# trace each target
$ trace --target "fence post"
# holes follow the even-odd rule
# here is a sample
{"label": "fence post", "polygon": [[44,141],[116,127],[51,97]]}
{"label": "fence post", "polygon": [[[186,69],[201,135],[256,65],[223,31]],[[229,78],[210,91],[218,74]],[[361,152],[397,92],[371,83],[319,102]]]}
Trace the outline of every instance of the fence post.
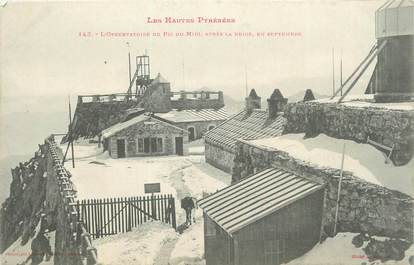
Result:
{"label": "fence post", "polygon": [[171,195],[170,195],[171,196],[170,198],[172,207],[171,211],[172,217],[172,225],[175,230],[176,228],[176,219],[175,204],[175,200],[173,196]]}
{"label": "fence post", "polygon": [[132,230],[131,223],[132,222],[131,217],[132,219],[131,210],[131,197],[130,197],[127,199],[128,203],[128,231],[131,231]]}
{"label": "fence post", "polygon": [[156,217],[157,219],[156,214],[156,207],[155,202],[154,195],[152,192],[151,197],[151,215],[153,220],[157,220]]}

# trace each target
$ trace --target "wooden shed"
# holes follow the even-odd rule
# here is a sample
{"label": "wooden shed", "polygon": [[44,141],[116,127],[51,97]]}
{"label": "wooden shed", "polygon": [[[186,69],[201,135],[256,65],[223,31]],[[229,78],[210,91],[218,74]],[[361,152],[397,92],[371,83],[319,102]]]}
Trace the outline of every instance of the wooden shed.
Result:
{"label": "wooden shed", "polygon": [[275,265],[287,262],[306,253],[319,241],[321,225],[324,193],[323,185],[314,182],[282,169],[272,168],[260,172],[237,183],[227,187],[199,201],[199,206],[204,210],[204,236],[206,265],[228,264],[235,265],[264,265],[270,264]]}
{"label": "wooden shed", "polygon": [[104,150],[108,150],[110,156],[114,158],[119,158],[141,156],[177,155],[185,155],[187,152],[185,145],[188,141],[188,133],[182,129],[168,123],[160,120],[150,115],[142,114],[141,115],[113,126],[102,131],[102,135],[104,143]]}

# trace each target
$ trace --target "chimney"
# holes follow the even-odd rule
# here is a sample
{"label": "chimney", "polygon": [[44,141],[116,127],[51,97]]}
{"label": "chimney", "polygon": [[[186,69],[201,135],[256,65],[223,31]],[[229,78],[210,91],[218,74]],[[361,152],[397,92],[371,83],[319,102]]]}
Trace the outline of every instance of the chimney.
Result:
{"label": "chimney", "polygon": [[255,109],[260,109],[261,107],[261,97],[258,96],[254,88],[250,92],[249,96],[246,99],[246,108],[247,112],[252,112],[254,108]]}
{"label": "chimney", "polygon": [[313,93],[311,89],[307,89],[305,93],[303,101],[305,102],[308,101],[315,100],[314,94]]}
{"label": "chimney", "polygon": [[274,118],[277,116],[278,112],[282,112],[284,107],[287,103],[288,99],[286,98],[284,98],[279,89],[275,89],[270,97],[267,101],[268,101],[268,108],[269,118]]}

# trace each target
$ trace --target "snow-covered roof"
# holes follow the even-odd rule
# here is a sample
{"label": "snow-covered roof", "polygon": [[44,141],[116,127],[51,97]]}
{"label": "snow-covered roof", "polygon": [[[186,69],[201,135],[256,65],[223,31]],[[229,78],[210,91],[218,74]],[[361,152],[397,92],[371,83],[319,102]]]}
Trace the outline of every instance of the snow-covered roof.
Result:
{"label": "snow-covered roof", "polygon": [[214,129],[205,134],[205,141],[208,142],[234,150],[233,149],[238,139],[243,139],[247,140],[252,139],[258,139],[266,137],[273,137],[281,135],[283,131],[285,120],[282,115],[278,115],[276,118],[268,118],[268,111],[256,109],[250,113],[244,110],[234,116],[227,121],[221,124]]}
{"label": "snow-covered roof", "polygon": [[187,134],[188,132],[178,127],[172,125],[168,123],[162,121],[153,116],[150,116],[146,114],[141,115],[126,121],[114,125],[102,131],[102,136],[104,139],[110,137],[119,132],[135,124],[145,121],[149,120],[153,120],[164,124],[164,125],[172,127]]}
{"label": "snow-covered roof", "polygon": [[369,144],[359,143],[350,140],[338,139],[321,134],[316,137],[304,139],[304,133],[300,134],[288,134],[277,137],[249,141],[253,146],[263,147],[286,152],[291,156],[297,159],[317,165],[321,167],[326,167],[340,169],[342,156],[343,145],[345,144],[345,149],[344,170],[352,172],[356,176],[368,182],[382,186],[405,193],[413,197],[413,191],[414,177],[413,173],[414,167],[414,158],[407,165],[395,167],[392,163],[385,163],[385,159],[384,154]]}
{"label": "snow-covered roof", "polygon": [[[363,251],[370,241],[365,241],[362,247],[357,247],[352,243],[354,237],[358,235],[358,233],[339,233],[334,237],[329,237],[324,241],[316,245],[308,252],[302,256],[286,263],[285,265],[301,265],[305,264],[308,265],[333,264],[359,265],[363,264],[390,265],[408,265],[410,257],[414,251],[414,245],[411,245],[410,248],[405,251],[405,257],[401,260],[398,261],[394,260],[390,260],[385,262],[379,260],[375,261],[369,260],[367,254]],[[382,242],[390,238],[385,238],[371,237]]]}
{"label": "snow-covered roof", "polygon": [[271,168],[262,171],[235,184],[227,187],[199,201],[199,205],[205,213],[227,232],[231,234],[252,223],[322,188],[322,185],[296,175],[281,169]]}
{"label": "snow-covered roof", "polygon": [[217,121],[224,120],[228,119],[228,115],[224,108],[219,109],[206,109],[196,110],[192,109],[186,110],[173,110],[167,113],[159,113],[155,114],[155,116],[172,123],[194,122],[201,121]]}
{"label": "snow-covered roof", "polygon": [[[371,94],[362,95],[350,95],[344,98],[344,100],[339,104],[350,107],[365,108],[372,108],[392,110],[414,110],[414,102],[405,102],[383,103],[376,103],[374,100],[374,95]],[[337,103],[340,97],[339,96],[332,99],[329,98],[317,99],[310,102],[323,103]]]}

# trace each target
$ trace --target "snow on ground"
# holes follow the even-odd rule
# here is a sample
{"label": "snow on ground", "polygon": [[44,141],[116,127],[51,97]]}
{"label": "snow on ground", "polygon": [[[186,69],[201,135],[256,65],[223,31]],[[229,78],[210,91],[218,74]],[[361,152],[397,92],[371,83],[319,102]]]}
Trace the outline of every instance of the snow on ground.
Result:
{"label": "snow on ground", "polygon": [[80,160],[76,160],[76,164],[75,168],[67,166],[73,175],[72,179],[78,191],[78,199],[96,198],[135,196],[139,196],[144,195],[144,183],[150,183],[159,182],[161,186],[161,193],[176,196],[176,190],[172,187],[169,177],[173,172],[188,166],[191,166],[191,162],[187,161],[185,157],[164,157],[138,158],[111,159],[106,153],[100,156]]}
{"label": "snow on ground", "polygon": [[250,141],[253,145],[268,147],[287,152],[292,156],[301,160],[315,164],[324,167],[328,167],[340,169],[341,163],[343,144],[346,145],[344,165],[344,170],[353,172],[355,176],[359,177],[369,182],[408,194],[413,196],[414,192],[412,188],[414,183],[414,176],[412,173],[414,169],[414,158],[406,165],[397,167],[390,163],[386,164],[384,154],[368,144],[362,144],[349,140],[337,139],[321,134],[318,137],[303,139],[304,134],[287,134],[279,137],[262,139]]}
{"label": "snow on ground", "polygon": [[[75,160],[84,158],[93,157],[103,153],[103,149],[102,144],[99,148],[97,143],[89,143],[90,139],[80,139],[74,142],[74,152]],[[64,144],[60,144],[59,148],[60,147],[63,153],[63,155],[68,147],[67,143]],[[72,157],[71,150],[69,147],[69,149],[66,156],[66,160],[70,160]],[[55,139],[56,143],[60,143],[62,139],[62,136],[55,136]]]}
{"label": "snow on ground", "polygon": [[170,265],[178,265],[193,264],[191,265],[205,264],[204,255],[204,227],[202,215],[201,210],[198,210],[196,216],[196,223],[191,226],[180,236],[171,254],[170,261]]}
{"label": "snow on ground", "polygon": [[393,110],[408,110],[406,111],[414,110],[414,103],[412,102],[408,102],[388,103],[377,103],[358,101],[353,101],[349,102],[342,103],[342,105],[343,105],[351,107],[372,108],[377,108]]}
{"label": "snow on ground", "polygon": [[157,255],[160,251],[161,247],[167,242],[174,240],[178,235],[171,226],[160,222],[148,222],[136,228],[135,228],[130,232],[126,233],[94,240],[92,244],[97,248],[99,261],[104,265],[148,265],[152,264]]}
{"label": "snow on ground", "polygon": [[414,253],[414,244],[405,252],[405,258],[401,261],[390,261],[383,263],[377,261],[373,262],[369,262],[366,255],[362,249],[364,246],[360,248],[356,248],[352,243],[352,238],[358,234],[351,233],[339,233],[333,238],[328,238],[322,243],[317,245],[311,250],[304,255],[286,264],[287,265],[322,265],[327,264],[334,265],[354,265],[369,264],[373,265],[377,264],[396,265],[405,265],[409,264],[408,258]]}
{"label": "snow on ground", "polygon": [[194,158],[192,161],[192,166],[184,169],[183,172],[183,179],[192,197],[199,199],[203,198],[203,193],[212,193],[227,186],[231,184],[231,176],[228,174],[206,163],[204,157],[201,157],[197,162]]}
{"label": "snow on ground", "polygon": [[[180,199],[186,196],[190,196],[200,199],[206,193],[211,193],[230,184],[232,176],[215,168],[205,162],[204,156],[197,155],[181,156],[143,157],[116,159],[110,158],[107,152],[91,156],[96,150],[96,145],[83,144],[85,158],[76,158],[76,167],[72,168],[68,163],[66,167],[73,174],[72,179],[76,186],[79,199],[94,198],[136,196],[144,195],[144,183],[161,182],[161,193],[172,194],[176,199],[177,225],[181,225],[185,219],[184,210],[180,208]],[[196,223],[179,235],[169,226],[158,222],[148,222],[130,232],[107,237],[92,241],[98,250],[99,260],[108,265],[117,264],[164,264],[166,260],[172,264],[205,264],[204,255],[204,240],[202,211],[199,207],[194,212]],[[190,143],[189,147],[198,147],[204,143],[200,140]],[[75,149],[80,149],[77,142]],[[159,259],[164,254],[166,258]]]}
{"label": "snow on ground", "polygon": [[189,156],[190,155],[204,155],[205,150],[204,139],[200,139],[193,141],[186,144],[186,146],[188,149]]}
{"label": "snow on ground", "polygon": [[[351,107],[372,108],[377,108],[393,110],[414,110],[414,102],[408,102],[386,103],[375,103],[374,101],[373,94],[368,94],[366,95],[349,95],[345,97],[341,104],[347,106]],[[326,103],[337,103],[340,97],[338,96],[332,99],[328,98],[314,100],[313,102]]]}

